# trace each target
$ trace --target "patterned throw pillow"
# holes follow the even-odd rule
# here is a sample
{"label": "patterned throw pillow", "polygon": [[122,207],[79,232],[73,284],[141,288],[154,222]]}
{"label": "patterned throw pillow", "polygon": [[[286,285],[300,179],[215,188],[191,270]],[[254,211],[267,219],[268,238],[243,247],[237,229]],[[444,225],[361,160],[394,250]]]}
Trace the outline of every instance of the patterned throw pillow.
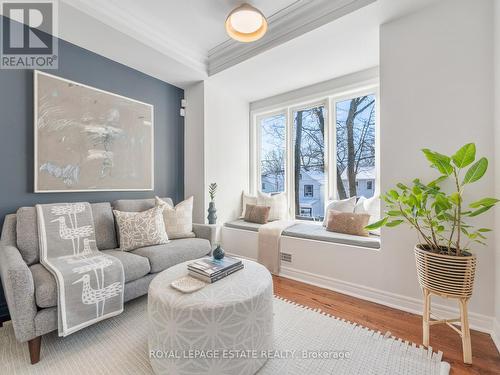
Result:
{"label": "patterned throw pillow", "polygon": [[256,223],[261,224],[266,224],[268,221],[270,211],[270,207],[247,204],[245,210],[245,212],[244,221]]}
{"label": "patterned throw pillow", "polygon": [[118,227],[120,247],[121,251],[129,251],[141,247],[162,244],[166,244],[169,240],[165,228],[162,214],[162,210],[159,206],[142,212],[126,212],[113,210],[116,221]]}
{"label": "patterned throw pillow", "polygon": [[354,235],[361,236],[369,236],[369,234],[365,227],[368,223],[371,215],[363,213],[360,214],[336,211],[334,210],[329,210],[327,216],[327,225],[326,230],[341,233]]}
{"label": "patterned throw pillow", "polygon": [[192,220],[193,212],[193,196],[181,202],[174,207],[173,208],[170,204],[155,196],[156,205],[163,210],[163,218],[165,226],[165,229],[170,239],[191,238],[195,237],[193,230]]}

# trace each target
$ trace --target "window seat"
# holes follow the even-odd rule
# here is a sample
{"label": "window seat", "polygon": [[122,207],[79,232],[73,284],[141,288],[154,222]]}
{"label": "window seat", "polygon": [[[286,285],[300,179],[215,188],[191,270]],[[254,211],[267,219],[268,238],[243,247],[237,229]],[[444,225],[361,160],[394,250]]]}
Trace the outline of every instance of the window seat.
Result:
{"label": "window seat", "polygon": [[[309,223],[297,222],[296,224],[286,229],[282,234],[283,236],[335,243],[368,248],[379,249],[380,247],[380,237],[378,236],[372,235],[368,237],[359,236],[327,231],[320,223]],[[240,219],[235,221],[226,223],[225,227],[230,228],[258,232],[259,227],[263,224],[250,223]]]}

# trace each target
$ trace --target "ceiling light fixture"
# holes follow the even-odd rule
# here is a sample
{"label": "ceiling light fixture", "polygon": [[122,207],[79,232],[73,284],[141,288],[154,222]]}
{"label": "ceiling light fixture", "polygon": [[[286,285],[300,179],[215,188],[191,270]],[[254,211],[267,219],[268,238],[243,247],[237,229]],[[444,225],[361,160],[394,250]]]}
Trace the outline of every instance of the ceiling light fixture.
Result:
{"label": "ceiling light fixture", "polygon": [[234,39],[241,42],[253,42],[263,37],[267,30],[267,20],[260,10],[246,3],[232,10],[228,16],[225,23],[226,30],[229,36]]}

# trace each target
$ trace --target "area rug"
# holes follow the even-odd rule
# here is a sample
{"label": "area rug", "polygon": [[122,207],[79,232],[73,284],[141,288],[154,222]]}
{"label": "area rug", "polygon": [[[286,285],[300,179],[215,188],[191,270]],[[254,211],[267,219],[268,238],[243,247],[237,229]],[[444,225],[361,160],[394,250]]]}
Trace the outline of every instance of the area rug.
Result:
{"label": "area rug", "polygon": [[[364,374],[397,375],[442,375],[449,374],[450,364],[441,361],[442,355],[415,345],[357,325],[276,297],[274,301],[275,329],[275,352],[258,374],[315,375],[333,374],[338,375]],[[126,304],[122,314],[96,324],[65,338],[58,337],[56,332],[44,336],[42,340],[41,362],[30,366],[27,345],[18,343],[15,339],[11,324],[7,323],[0,330],[0,374],[135,374],[151,374],[152,370],[149,364],[147,341],[147,297],[143,297]]]}

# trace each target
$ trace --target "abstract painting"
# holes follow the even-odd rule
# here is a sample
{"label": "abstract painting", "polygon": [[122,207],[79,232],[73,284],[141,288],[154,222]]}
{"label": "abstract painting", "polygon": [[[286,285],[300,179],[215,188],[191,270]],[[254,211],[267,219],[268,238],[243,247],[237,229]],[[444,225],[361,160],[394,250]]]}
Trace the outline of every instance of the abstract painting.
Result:
{"label": "abstract painting", "polygon": [[153,106],[148,104],[38,71],[34,73],[35,122],[35,192],[117,191],[154,190],[154,135]]}

